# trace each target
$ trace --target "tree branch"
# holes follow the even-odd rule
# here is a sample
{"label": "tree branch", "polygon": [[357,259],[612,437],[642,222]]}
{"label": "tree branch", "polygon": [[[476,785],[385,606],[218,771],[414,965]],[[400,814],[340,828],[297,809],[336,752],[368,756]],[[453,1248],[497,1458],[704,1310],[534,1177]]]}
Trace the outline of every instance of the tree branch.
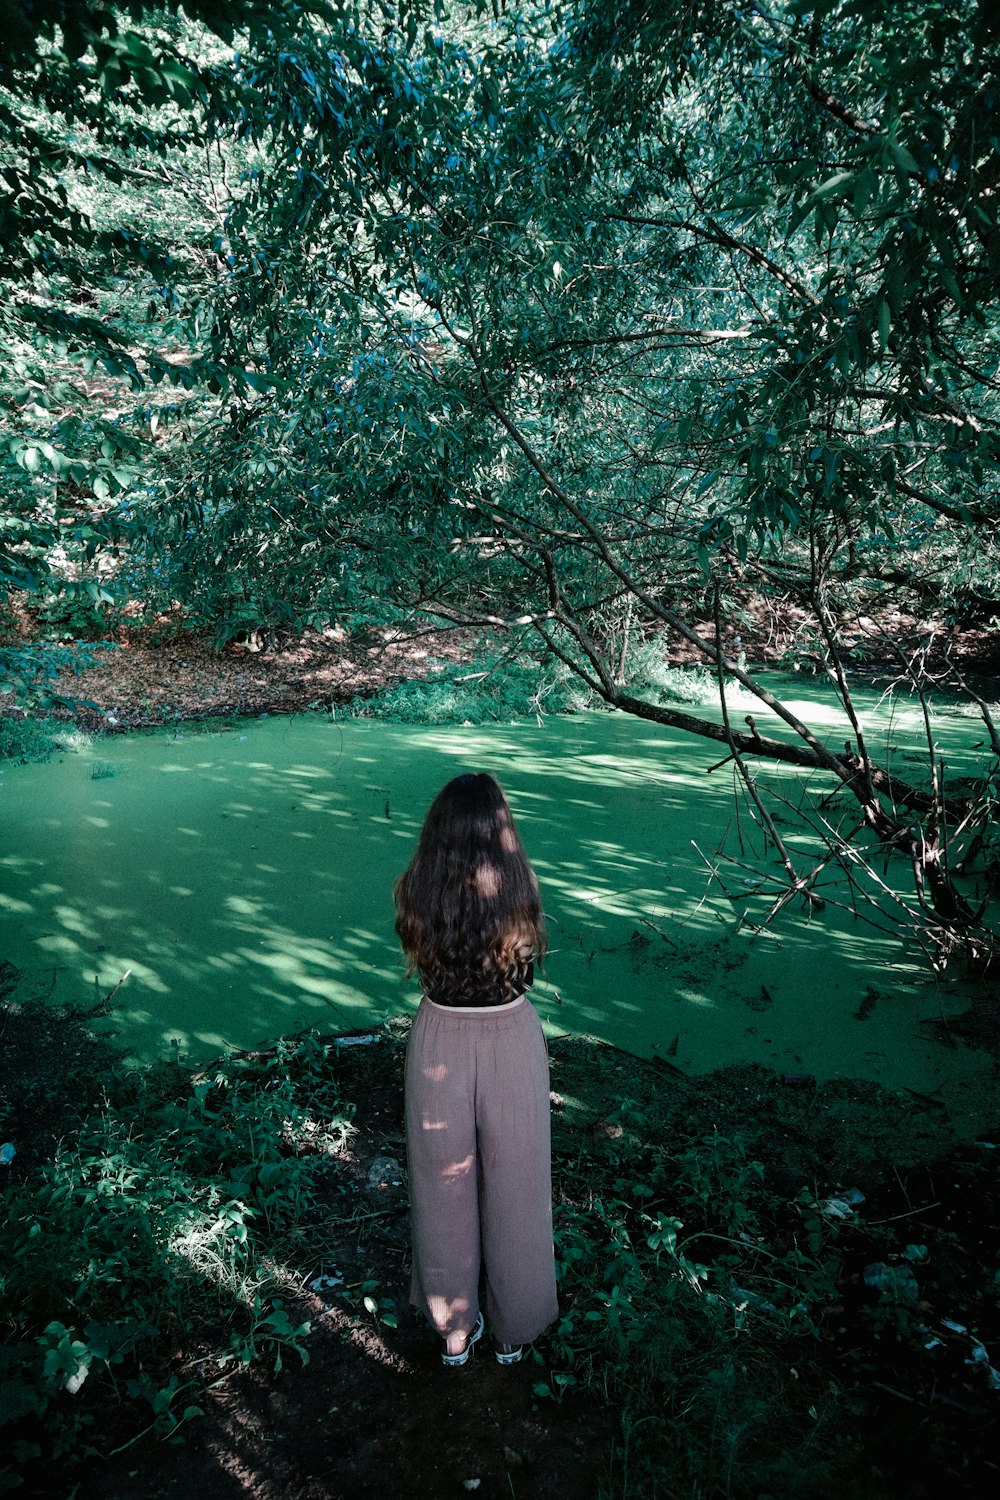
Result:
{"label": "tree branch", "polygon": [[756,3],[751,6],[751,12],[762,19],[777,39],[787,60],[803,78],[811,96],[836,118],[858,134],[869,137],[878,133],[880,128],[878,122],[864,119],[832,95],[817,82],[804,58],[787,42],[776,19]]}
{"label": "tree branch", "polygon": [[[623,214],[612,214],[608,216],[617,222],[631,224],[638,227],[683,229],[700,239],[740,253],[765,269],[798,298],[817,308],[822,300],[759,248],[735,237],[706,213],[707,228],[687,220],[660,218]],[[699,203],[698,208],[704,212]]]}

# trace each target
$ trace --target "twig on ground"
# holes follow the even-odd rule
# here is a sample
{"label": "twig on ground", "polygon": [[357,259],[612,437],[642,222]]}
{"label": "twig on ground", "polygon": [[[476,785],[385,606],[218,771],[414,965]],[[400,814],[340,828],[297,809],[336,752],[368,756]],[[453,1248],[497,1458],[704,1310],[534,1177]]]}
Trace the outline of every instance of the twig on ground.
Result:
{"label": "twig on ground", "polygon": [[895,1222],[912,1216],[921,1214],[941,1206],[941,1200],[911,1209],[881,1220],[864,1220],[866,1227],[873,1227]]}
{"label": "twig on ground", "polygon": [[128,968],[109,992],[91,1008],[81,1013],[83,1019],[88,1019],[105,1014],[108,1010],[116,994],[131,974],[132,969]]}

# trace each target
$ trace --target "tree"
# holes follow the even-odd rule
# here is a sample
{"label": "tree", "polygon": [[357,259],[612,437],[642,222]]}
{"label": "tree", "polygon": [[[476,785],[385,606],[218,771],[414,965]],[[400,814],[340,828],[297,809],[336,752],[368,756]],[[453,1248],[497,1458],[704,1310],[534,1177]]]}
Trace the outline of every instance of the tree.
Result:
{"label": "tree", "polygon": [[[949,824],[960,857],[982,836],[993,806],[992,763],[978,794],[958,797],[943,787],[932,742],[923,783],[905,784],[872,758],[846,672],[858,635],[889,598],[949,620],[988,618],[996,596],[996,384],[989,357],[997,283],[996,21],[973,3],[956,16],[917,2],[887,21],[881,6],[845,3],[772,7],[585,5],[506,14],[491,24],[453,7],[447,27],[395,27],[331,50],[314,37],[292,59],[260,50],[249,75],[260,100],[251,123],[269,163],[229,222],[246,275],[262,238],[281,249],[270,284],[256,287],[249,320],[292,329],[288,343],[268,333],[267,370],[283,387],[256,420],[281,423],[282,451],[321,471],[335,557],[378,557],[378,592],[458,622],[527,624],[610,705],[726,743],[785,873],[777,906],[794,894],[813,901],[817,877],[857,834],[870,834],[910,858],[920,907],[941,958],[957,943],[984,956],[979,917],[952,882],[943,829]],[[853,732],[836,752],[725,649],[752,598],[793,600],[808,620],[807,643],[828,672]],[[721,693],[732,678],[757,695],[792,732],[780,740],[651,700],[622,682],[622,635],[683,639],[718,670]],[[849,836],[820,821],[821,855],[800,872],[766,807],[749,760],[763,757],[826,772],[859,807]],[[912,643],[880,639],[916,691],[927,685]],[[987,703],[980,700],[994,758],[1000,746]]]}
{"label": "tree", "polygon": [[[0,258],[0,382],[6,415],[3,426],[5,504],[0,536],[0,587],[4,594],[68,595],[77,620],[113,601],[107,583],[124,548],[134,573],[141,563],[135,503],[164,484],[176,503],[178,479],[171,434],[185,435],[199,412],[214,417],[220,395],[252,387],[257,377],[242,366],[227,369],[215,357],[210,300],[227,268],[223,242],[233,176],[248,166],[236,149],[228,159],[206,122],[237,115],[241,106],[232,68],[237,29],[257,25],[279,46],[328,9],[321,1],[294,9],[240,0],[207,3],[142,0],[116,7],[54,0],[41,4],[4,6],[6,50],[0,64],[0,209],[5,233]],[[160,567],[171,538],[158,538]]]}
{"label": "tree", "polygon": [[[977,788],[947,788],[930,733],[924,773],[906,783],[875,760],[853,700],[848,668],[869,650],[898,655],[900,677],[923,694],[931,681],[968,688],[947,657],[879,625],[890,602],[944,625],[989,621],[996,607],[996,362],[997,22],[987,4],[908,0],[888,13],[872,0],[785,0],[772,6],[567,2],[553,6],[317,7],[283,32],[246,10],[247,46],[201,93],[207,138],[254,161],[232,189],[188,379],[206,392],[193,441],[135,507],[129,547],[171,557],[172,589],[196,598],[235,586],[245,606],[301,622],[375,607],[528,630],[612,706],[722,742],[782,871],[774,902],[815,901],[821,872],[878,844],[903,853],[913,869],[916,922],[939,963],[956,947],[986,962],[992,941],[952,872],[989,839],[1000,741],[987,702],[973,691],[993,754]],[[829,675],[852,731],[838,751],[746,669],[732,644],[752,607],[796,608],[802,644]],[[723,715],[678,710],[630,680],[628,644],[646,640],[693,649],[717,672]],[[756,767],[771,759],[825,775],[844,817],[814,804],[815,856],[803,864],[781,837]],[[733,680],[758,696],[785,726],[781,738],[734,726],[726,692]]]}

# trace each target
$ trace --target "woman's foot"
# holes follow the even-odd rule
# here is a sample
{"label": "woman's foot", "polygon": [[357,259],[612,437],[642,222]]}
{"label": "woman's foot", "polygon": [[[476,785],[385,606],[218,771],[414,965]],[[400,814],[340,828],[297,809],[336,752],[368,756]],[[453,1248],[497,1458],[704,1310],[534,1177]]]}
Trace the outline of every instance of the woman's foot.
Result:
{"label": "woman's foot", "polygon": [[483,1335],[485,1325],[483,1316],[480,1312],[476,1324],[468,1336],[463,1347],[459,1351],[454,1353],[442,1352],[441,1356],[442,1364],[447,1367],[452,1368],[464,1366],[468,1361],[471,1348]]}
{"label": "woman's foot", "polygon": [[495,1356],[498,1363],[502,1365],[513,1365],[519,1362],[523,1353],[523,1346],[500,1343],[496,1343],[495,1348]]}

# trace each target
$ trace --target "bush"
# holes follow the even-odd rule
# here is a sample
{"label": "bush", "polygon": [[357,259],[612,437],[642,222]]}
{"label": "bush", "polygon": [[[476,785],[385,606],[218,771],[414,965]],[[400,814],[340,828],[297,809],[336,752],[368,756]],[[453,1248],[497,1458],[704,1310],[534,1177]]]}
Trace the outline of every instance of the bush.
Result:
{"label": "bush", "polygon": [[24,764],[48,759],[53,750],[52,739],[56,726],[52,719],[37,719],[26,716],[7,714],[0,717],[0,761],[9,760]]}
{"label": "bush", "polygon": [[0,647],[0,694],[9,695],[10,705],[22,713],[29,710],[46,712],[57,706],[74,708],[75,701],[55,693],[54,684],[59,677],[84,671],[91,666],[100,652],[116,649],[111,643],[87,644],[75,642],[70,645],[50,644]]}
{"label": "bush", "polygon": [[459,665],[450,662],[432,663],[433,676],[423,680],[403,682],[372,697],[354,699],[349,709],[356,717],[372,717],[394,722],[440,725],[463,723],[476,724],[503,722],[550,713],[572,712],[596,706],[586,687],[560,663],[540,663],[530,657],[496,653]]}
{"label": "bush", "polygon": [[[716,706],[719,701],[719,688],[715,671],[703,665],[670,666],[665,661],[662,647],[655,640],[642,644],[629,654],[625,669],[625,679],[628,690],[657,704],[683,703]],[[753,706],[756,700],[736,679],[729,678],[726,684],[727,698],[731,704]]]}
{"label": "bush", "polygon": [[68,584],[59,592],[45,596],[36,613],[36,628],[39,636],[45,639],[62,642],[83,639],[97,642],[106,633],[114,597],[95,581],[83,584]]}
{"label": "bush", "polygon": [[[575,1385],[599,1389],[619,1414],[619,1434],[609,1495],[816,1495],[836,1492],[854,1457],[837,1452],[838,1424],[850,1422],[848,1395],[808,1355],[835,1299],[840,1263],[837,1228],[821,1218],[807,1192],[790,1203],[777,1198],[739,1137],[707,1136],[686,1141],[678,1154],[647,1137],[643,1115],[629,1100],[610,1117],[615,1139],[590,1160],[560,1161],[557,1170],[569,1193],[555,1211],[556,1254],[562,1316],[547,1341],[549,1373],[534,1386],[537,1397],[558,1400]],[[798,1474],[789,1455],[801,1441],[810,1445],[809,1470]],[[797,1366],[802,1378],[788,1379],[790,1365]]]}
{"label": "bush", "polygon": [[[460,665],[450,662],[431,663],[431,677],[400,683],[373,696],[353,699],[349,709],[354,715],[404,723],[440,725],[509,722],[521,718],[605,708],[605,703],[557,658],[537,660],[527,655],[492,653]],[[718,704],[719,693],[715,675],[702,666],[670,667],[664,664],[661,648],[651,642],[630,653],[625,669],[625,685],[631,693],[640,693],[655,703]],[[739,684],[731,683],[727,689],[731,703],[753,705],[754,701]]]}

